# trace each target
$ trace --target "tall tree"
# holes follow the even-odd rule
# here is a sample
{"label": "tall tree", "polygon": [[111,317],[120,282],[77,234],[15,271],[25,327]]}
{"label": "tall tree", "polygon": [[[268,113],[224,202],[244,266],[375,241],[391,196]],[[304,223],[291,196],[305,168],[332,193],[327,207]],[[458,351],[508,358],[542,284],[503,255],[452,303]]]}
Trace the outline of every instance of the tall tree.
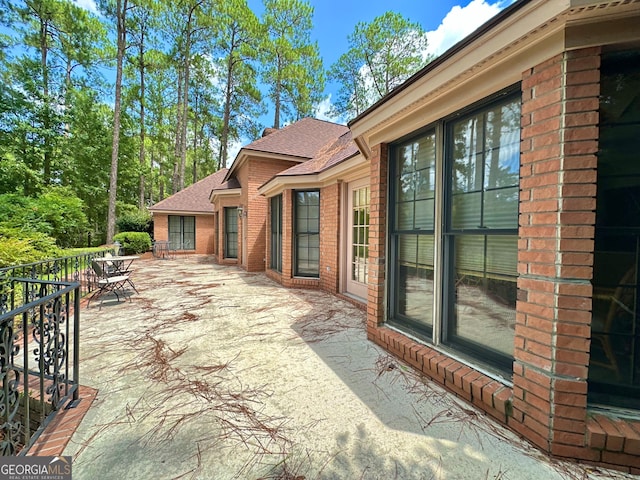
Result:
{"label": "tall tree", "polygon": [[147,58],[147,52],[151,38],[154,19],[153,12],[150,4],[149,8],[137,8],[132,11],[131,20],[131,46],[134,47],[135,53],[128,57],[129,61],[133,65],[137,82],[134,86],[139,108],[138,112],[139,130],[139,146],[138,155],[140,171],[139,178],[138,203],[138,208],[143,209],[145,205],[145,194],[146,178],[145,173],[148,169],[146,154],[146,79],[147,70],[150,66],[150,62]]}
{"label": "tall tree", "polygon": [[115,11],[112,13],[116,23],[116,77],[114,103],[114,111],[113,134],[109,191],[108,213],[107,220],[107,232],[106,239],[107,243],[112,243],[115,232],[117,188],[118,184],[118,153],[120,140],[122,89],[123,65],[127,43],[127,26],[126,21],[127,13],[130,8],[128,0],[116,0]]}
{"label": "tall tree", "polygon": [[219,27],[215,45],[219,58],[219,65],[222,88],[222,122],[220,137],[218,169],[227,167],[229,143],[238,140],[243,133],[251,138],[256,134],[257,128],[256,119],[264,112],[261,95],[257,85],[257,78],[253,63],[257,58],[260,44],[264,43],[264,31],[254,13],[249,9],[246,0],[229,0],[221,3],[216,17]]}
{"label": "tall tree", "polygon": [[261,60],[263,65],[262,79],[269,89],[269,96],[274,106],[274,128],[280,128],[282,113],[289,114],[292,119],[308,114],[313,95],[324,90],[324,75],[317,42],[311,42],[310,35],[312,26],[313,7],[305,0],[264,0],[265,9],[263,21],[269,37],[263,47]]}
{"label": "tall tree", "polygon": [[63,183],[65,169],[72,161],[64,144],[71,133],[68,128],[70,105],[69,98],[76,83],[83,88],[91,88],[82,80],[92,75],[92,83],[99,84],[100,80],[96,72],[106,40],[105,29],[97,17],[68,1],[54,0],[26,0],[22,2],[12,2],[9,10],[2,13],[14,22],[12,43],[16,45],[15,54],[3,71],[4,88],[2,104],[7,106],[7,122],[6,134],[13,139],[2,143],[5,151],[19,150],[18,157],[30,171],[42,171],[37,183],[31,175],[25,177],[24,193],[33,195],[39,188],[36,184]]}
{"label": "tall tree", "polygon": [[213,33],[212,22],[213,13],[212,8],[212,2],[205,0],[184,0],[171,5],[171,9],[167,18],[168,22],[167,29],[173,37],[173,48],[178,71],[178,87],[177,94],[175,158],[173,173],[173,189],[174,193],[184,188],[185,173],[186,169],[187,133],[189,110],[189,96],[191,67],[198,50]]}
{"label": "tall tree", "polygon": [[334,105],[338,113],[347,116],[357,115],[367,107],[388,93],[431,60],[426,54],[427,42],[425,32],[418,23],[412,22],[396,12],[386,12],[369,23],[363,22],[356,24],[354,31],[348,38],[349,48],[330,69],[330,77],[342,85]]}
{"label": "tall tree", "polygon": [[59,124],[57,112],[50,75],[51,65],[50,53],[58,31],[58,22],[61,18],[62,2],[55,0],[25,0],[24,5],[16,9],[19,16],[25,26],[24,31],[24,44],[37,52],[38,56],[37,81],[39,88],[32,90],[32,94],[38,95],[40,134],[42,141],[41,147],[43,158],[42,166],[43,170],[43,184],[51,183],[52,161]]}
{"label": "tall tree", "polygon": [[345,117],[355,117],[366,110],[373,102],[374,96],[371,94],[366,77],[363,73],[363,63],[360,58],[359,52],[354,49],[350,49],[347,53],[341,55],[337,61],[331,67],[328,73],[328,77],[332,79],[341,86],[337,93],[337,97],[333,99],[333,114]]}
{"label": "tall tree", "polygon": [[172,120],[174,116],[176,80],[174,65],[170,56],[159,50],[151,50],[148,55],[151,65],[149,71],[147,87],[148,127],[148,137],[150,141],[150,160],[151,176],[149,184],[149,197],[151,201],[165,198],[165,189],[171,182],[172,165],[174,164],[175,126]]}
{"label": "tall tree", "polygon": [[214,64],[208,56],[200,55],[194,58],[192,69],[193,84],[190,90],[190,118],[192,127],[191,136],[191,151],[187,153],[191,161],[191,175],[194,183],[200,179],[216,170],[212,152],[212,143],[214,138],[218,136],[221,122],[218,113],[220,106],[220,91],[217,87],[217,78]]}

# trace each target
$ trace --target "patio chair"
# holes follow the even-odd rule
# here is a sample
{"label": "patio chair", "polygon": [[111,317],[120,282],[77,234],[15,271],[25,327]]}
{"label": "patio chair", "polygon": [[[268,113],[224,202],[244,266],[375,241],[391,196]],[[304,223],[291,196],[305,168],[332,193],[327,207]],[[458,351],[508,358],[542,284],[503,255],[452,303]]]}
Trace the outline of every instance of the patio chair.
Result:
{"label": "patio chair", "polygon": [[[110,276],[114,274],[115,270],[116,270],[113,262],[111,261],[105,261],[103,269],[104,273],[106,276]],[[112,258],[112,254],[110,252],[106,252],[104,256],[105,259]]]}
{"label": "patio chair", "polygon": [[[92,261],[91,266],[97,278],[97,290],[88,298],[87,307],[88,307],[91,301],[107,293],[112,292],[114,293],[118,302],[120,301],[119,291],[122,296],[126,297],[125,285],[130,282],[128,275],[108,276],[97,261]],[[102,301],[101,299],[100,307],[101,309]]]}

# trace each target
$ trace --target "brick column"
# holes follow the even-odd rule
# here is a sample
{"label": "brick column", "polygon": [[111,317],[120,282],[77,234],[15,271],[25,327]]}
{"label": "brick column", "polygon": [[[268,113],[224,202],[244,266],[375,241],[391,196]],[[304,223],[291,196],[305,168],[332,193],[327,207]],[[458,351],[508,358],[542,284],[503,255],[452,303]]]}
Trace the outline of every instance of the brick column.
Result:
{"label": "brick column", "polygon": [[321,288],[332,293],[338,293],[339,287],[339,273],[340,269],[339,260],[340,239],[341,205],[341,183],[336,183],[321,189],[320,196],[320,279]]}
{"label": "brick column", "polygon": [[600,48],[592,48],[563,53],[523,73],[520,229],[518,268],[520,276],[518,281],[519,295],[515,336],[513,416],[508,422],[514,429],[542,448],[557,455],[595,461],[594,453],[585,448],[587,381],[589,359],[593,260],[595,224],[596,156],[598,145],[598,125]]}
{"label": "brick column", "polygon": [[282,192],[282,279],[282,284],[285,286],[290,286],[293,273],[292,256],[293,234],[293,199],[292,190],[287,189]]}
{"label": "brick column", "polygon": [[378,144],[372,148],[370,160],[370,218],[369,241],[369,278],[367,316],[367,331],[369,339],[375,341],[377,327],[384,321],[384,301],[386,253],[385,253],[387,206],[387,194],[388,148],[386,144]]}

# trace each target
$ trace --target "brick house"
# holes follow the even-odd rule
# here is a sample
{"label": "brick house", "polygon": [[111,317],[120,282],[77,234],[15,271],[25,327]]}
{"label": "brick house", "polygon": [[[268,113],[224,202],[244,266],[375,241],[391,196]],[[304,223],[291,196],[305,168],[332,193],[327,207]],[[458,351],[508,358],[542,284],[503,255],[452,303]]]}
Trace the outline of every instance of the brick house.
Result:
{"label": "brick house", "polygon": [[518,0],[349,123],[353,138],[370,165],[370,215],[367,334],[374,341],[551,454],[596,463],[640,474],[640,320],[637,300],[640,247],[640,2],[628,1],[562,0]]}
{"label": "brick house", "polygon": [[213,254],[216,244],[214,214],[208,201],[211,190],[221,185],[228,170],[223,169],[195,183],[181,191],[161,201],[149,208],[153,216],[154,224],[154,241],[170,241],[170,248],[178,253]]}
{"label": "brick house", "polygon": [[351,301],[364,307],[367,297],[369,206],[369,165],[352,140],[350,131],[346,131],[340,136],[330,139],[314,158],[279,173],[259,188],[258,192],[268,199],[269,211],[266,240],[266,275],[288,287],[319,288],[335,294],[342,294]]}
{"label": "brick house", "polygon": [[259,187],[278,174],[290,168],[313,159],[326,144],[348,131],[347,126],[310,118],[305,118],[280,129],[267,129],[261,138],[242,148],[227,172],[222,183],[210,192],[209,200],[213,207],[217,236],[216,247],[213,252],[218,262],[237,264],[248,271],[265,271],[267,241],[266,226],[269,204],[266,198],[258,192]]}
{"label": "brick house", "polygon": [[367,337],[552,455],[591,462],[640,474],[640,321],[637,302],[640,246],[640,1],[518,0],[345,126],[306,118],[243,147],[231,167],[208,192],[204,205],[212,214],[212,252],[220,263],[236,263],[248,271],[260,271],[287,287],[321,288],[367,308]]}

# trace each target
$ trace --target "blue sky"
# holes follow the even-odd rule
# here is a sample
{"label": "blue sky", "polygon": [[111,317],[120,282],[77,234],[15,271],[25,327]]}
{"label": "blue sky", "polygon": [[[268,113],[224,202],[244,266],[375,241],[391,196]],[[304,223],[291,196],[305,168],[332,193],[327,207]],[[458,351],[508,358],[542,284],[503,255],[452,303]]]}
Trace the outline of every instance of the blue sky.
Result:
{"label": "blue sky", "polygon": [[[347,38],[353,31],[358,22],[370,22],[375,18],[390,10],[395,11],[414,22],[418,22],[427,33],[428,43],[427,53],[438,55],[469,34],[515,0],[332,0],[309,0],[314,9],[312,39],[318,42],[325,69],[329,68],[348,48]],[[328,82],[324,99],[317,109],[316,116],[325,120],[340,121],[328,114],[332,95],[336,95],[339,86]],[[260,17],[264,9],[262,0],[248,0],[248,5]],[[79,5],[96,12],[94,0],[73,0]],[[268,114],[259,120],[266,126],[270,126],[273,120],[273,114],[271,106]],[[233,158],[246,139],[230,147],[230,154]]]}
{"label": "blue sky", "polygon": [[[328,69],[348,48],[348,37],[358,22],[370,22],[375,18],[390,10],[395,11],[414,22],[419,23],[428,35],[428,53],[440,54],[473,31],[515,0],[396,0],[392,1],[386,0],[309,0],[314,10],[312,39],[318,42],[325,68]],[[318,117],[330,120],[336,120],[326,116],[331,96],[335,96],[338,85],[327,83],[325,102],[319,106]],[[263,10],[262,0],[248,0],[249,6],[260,16]]]}
{"label": "blue sky", "polygon": [[[312,39],[318,42],[325,69],[329,68],[348,48],[347,38],[353,31],[358,22],[370,22],[375,18],[390,10],[395,11],[412,21],[419,23],[428,34],[428,53],[440,54],[473,31],[505,7],[515,0],[334,0],[309,0],[314,9]],[[325,101],[319,107],[318,116],[327,119],[326,114],[331,96],[335,96],[338,86],[329,82],[325,91]],[[260,17],[264,9],[262,0],[248,0],[248,5]],[[95,0],[72,0],[79,5],[96,12]]]}

